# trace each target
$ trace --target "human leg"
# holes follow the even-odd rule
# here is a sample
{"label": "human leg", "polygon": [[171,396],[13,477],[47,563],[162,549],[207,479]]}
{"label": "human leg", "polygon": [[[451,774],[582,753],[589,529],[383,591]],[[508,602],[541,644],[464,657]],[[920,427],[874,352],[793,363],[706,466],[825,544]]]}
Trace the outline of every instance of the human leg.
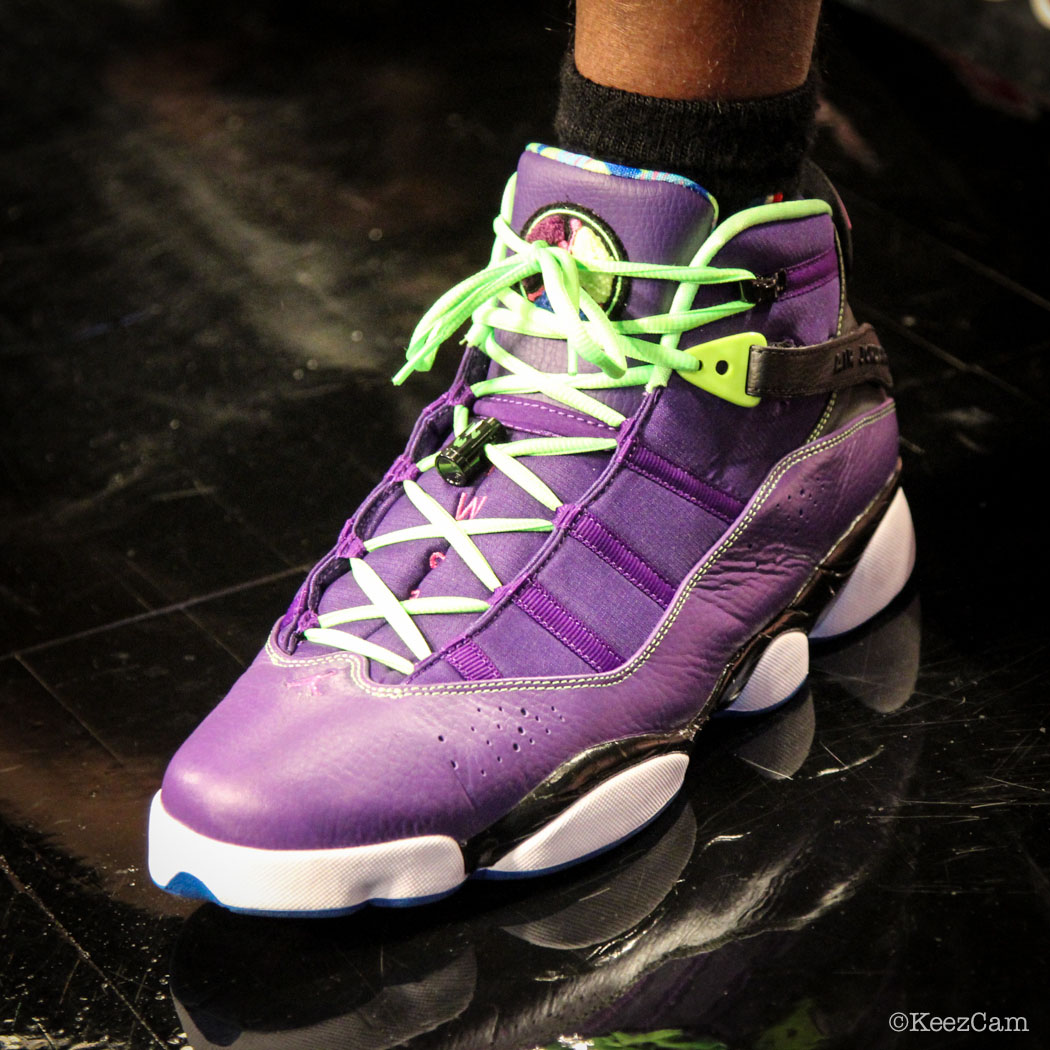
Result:
{"label": "human leg", "polygon": [[812,134],[816,100],[816,79],[810,68],[820,0],[736,3],[729,0],[634,2],[630,0],[580,0],[573,49],[563,65],[556,129],[560,147],[624,164],[669,171],[688,176],[714,194],[724,216],[763,196],[795,193]]}

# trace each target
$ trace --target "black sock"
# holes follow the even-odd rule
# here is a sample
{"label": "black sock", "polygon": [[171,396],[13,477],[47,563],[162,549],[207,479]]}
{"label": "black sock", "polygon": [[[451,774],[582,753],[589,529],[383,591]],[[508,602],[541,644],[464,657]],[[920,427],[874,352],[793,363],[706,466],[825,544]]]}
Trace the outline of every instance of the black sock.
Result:
{"label": "black sock", "polygon": [[655,98],[600,85],[580,75],[570,53],[563,64],[555,128],[558,147],[615,163],[675,173],[692,179],[716,196],[723,217],[760,198],[777,192],[793,195],[812,136],[816,103],[816,77],[812,72],[803,86],[778,96],[742,101],[689,101]]}

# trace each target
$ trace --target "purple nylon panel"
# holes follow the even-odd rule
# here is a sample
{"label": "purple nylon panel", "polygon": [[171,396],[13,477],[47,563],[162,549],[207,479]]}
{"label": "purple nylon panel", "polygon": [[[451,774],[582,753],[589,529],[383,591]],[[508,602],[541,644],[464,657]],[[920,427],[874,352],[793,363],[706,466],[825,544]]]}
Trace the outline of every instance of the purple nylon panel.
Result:
{"label": "purple nylon panel", "polygon": [[742,502],[748,500],[771,466],[790,450],[804,444],[828,398],[824,396],[788,400],[763,399],[754,409],[737,406],[699,389],[673,374],[670,383],[660,394],[660,403],[641,431],[640,438],[645,447],[700,478],[715,489]]}
{"label": "purple nylon panel", "polygon": [[501,609],[496,617],[474,635],[496,665],[501,668],[514,668],[513,675],[519,675],[522,667],[541,667],[544,674],[588,674],[590,669],[584,660],[557,640],[542,626],[511,602],[507,602]]}
{"label": "purple nylon panel", "polygon": [[640,589],[662,607],[666,608],[674,594],[675,588],[615,535],[600,521],[590,513],[584,512],[574,523],[568,532]]}
{"label": "purple nylon panel", "polygon": [[[760,275],[770,275],[781,269],[788,271],[790,283],[799,285],[799,294],[780,296],[774,303],[758,305],[746,312],[706,325],[685,334],[680,345],[684,347],[740,331],[761,331],[769,342],[791,342],[803,345],[820,342],[833,336],[837,325],[840,290],[837,268],[817,284],[805,275],[806,267],[828,250],[834,251],[834,227],[830,215],[816,215],[811,217],[767,223],[748,228],[731,239],[714,257],[712,264],[719,267],[742,267]],[[700,307],[727,301],[727,289],[700,287],[693,307]]]}
{"label": "purple nylon panel", "polygon": [[625,464],[631,469],[657,483],[719,518],[727,523],[735,519],[743,508],[744,503],[718,490],[644,446],[637,444],[632,447]]}
{"label": "purple nylon panel", "polygon": [[623,659],[597,635],[571,614],[544,588],[533,582],[512,598],[514,603],[588,664],[595,671],[609,671],[623,664]]}
{"label": "purple nylon panel", "polygon": [[[653,629],[664,610],[659,604],[612,566],[596,555],[585,545],[573,539],[566,530],[560,543],[528,579],[538,581],[563,609],[597,633],[609,648],[625,657],[634,653]],[[689,504],[665,493],[679,505],[694,510]],[[534,665],[533,669],[524,673],[542,673],[541,665]]]}
{"label": "purple nylon panel", "polygon": [[[603,523],[665,579],[677,585],[708,548],[726,531],[724,522],[634,471],[624,470],[619,472],[590,508]],[[644,514],[638,513],[639,506],[647,509]]]}
{"label": "purple nylon panel", "polygon": [[466,680],[488,680],[502,677],[500,672],[484,651],[472,640],[467,639],[447,651],[444,655],[445,660]]}

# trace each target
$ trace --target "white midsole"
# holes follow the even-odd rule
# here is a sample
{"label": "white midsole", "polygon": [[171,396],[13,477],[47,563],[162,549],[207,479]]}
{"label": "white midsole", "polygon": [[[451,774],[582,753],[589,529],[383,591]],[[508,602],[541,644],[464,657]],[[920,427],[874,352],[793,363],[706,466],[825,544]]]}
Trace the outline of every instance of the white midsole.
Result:
{"label": "white midsole", "polygon": [[149,835],[149,872],[156,884],[166,886],[181,872],[197,878],[219,902],[229,907],[270,912],[297,911],[314,912],[346,910],[373,899],[403,900],[429,897],[455,889],[465,878],[462,852],[455,840],[447,836],[431,835],[374,844],[332,849],[290,850],[263,849],[223,842],[196,832],[167,813],[158,792],[151,805]]}
{"label": "white midsole", "polygon": [[689,759],[686,754],[678,752],[653,757],[621,771],[578,799],[549,823],[484,870],[501,874],[524,874],[552,869],[590,855],[626,837],[657,815],[675,795],[682,785]]}
{"label": "white midsole", "polygon": [[850,631],[873,617],[889,604],[905,586],[913,570],[916,556],[916,544],[913,524],[909,506],[902,490],[898,490],[846,584],[825,609],[810,632],[810,639],[828,638]]}
{"label": "white midsole", "polygon": [[767,709],[789,698],[802,684],[808,676],[809,664],[809,649],[807,637],[802,630],[790,630],[778,635],[770,641],[760,657],[740,694],[723,710],[741,713],[751,713]]}

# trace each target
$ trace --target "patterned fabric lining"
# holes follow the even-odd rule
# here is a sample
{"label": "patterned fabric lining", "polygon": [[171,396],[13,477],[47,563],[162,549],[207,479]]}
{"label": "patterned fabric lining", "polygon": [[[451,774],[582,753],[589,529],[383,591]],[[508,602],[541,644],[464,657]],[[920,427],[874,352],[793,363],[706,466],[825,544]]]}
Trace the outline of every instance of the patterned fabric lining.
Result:
{"label": "patterned fabric lining", "polygon": [[695,182],[685,177],[670,173],[631,167],[601,160],[538,143],[532,143],[525,147],[527,151],[564,163],[598,173],[641,180],[665,182],[681,186],[710,199],[710,194]]}

